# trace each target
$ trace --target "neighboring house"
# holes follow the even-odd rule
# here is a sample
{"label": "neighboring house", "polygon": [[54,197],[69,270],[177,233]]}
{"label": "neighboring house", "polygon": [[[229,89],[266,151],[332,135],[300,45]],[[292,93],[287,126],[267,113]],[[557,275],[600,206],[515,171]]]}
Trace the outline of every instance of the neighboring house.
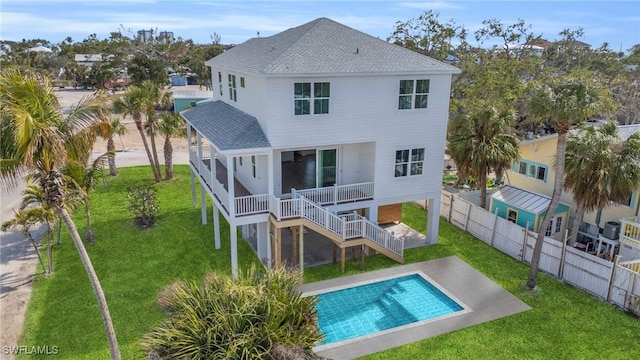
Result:
{"label": "neighboring house", "polygon": [[[186,120],[190,154],[193,200],[195,204],[194,176],[199,176],[202,196],[209,194],[213,198],[216,248],[220,247],[219,213],[230,223],[232,270],[237,273],[237,228],[240,227],[244,236],[257,238],[257,254],[266,264],[280,263],[283,227],[292,229],[294,242],[299,235],[299,250],[303,248],[303,226],[329,237],[340,250],[344,269],[345,249],[351,247],[370,248],[402,262],[403,242],[376,224],[397,220],[401,202],[428,199],[427,244],[437,244],[443,161],[452,75],[461,72],[457,68],[381,40],[325,18],[321,18],[269,37],[253,38],[206,62],[212,69],[213,98],[181,113]],[[203,222],[206,222],[206,207],[202,200]]]}
{"label": "neighboring house", "polygon": [[7,44],[0,44],[0,57],[8,55],[11,51],[11,46]]}
{"label": "neighboring house", "polygon": [[187,75],[175,73],[171,73],[173,74],[169,74],[169,77],[171,86],[187,86],[188,84],[188,79]]}
{"label": "neighboring house", "polygon": [[[536,138],[534,136],[520,142],[520,159],[512,164],[511,168],[506,171],[505,183],[536,193],[547,196],[551,196],[553,192],[555,172],[555,160],[557,145],[557,133]],[[624,203],[613,203],[601,211],[585,213],[583,222],[597,226],[601,233],[613,223],[624,223],[623,219],[628,218],[625,222],[638,227],[633,236],[638,241],[630,245],[640,250],[640,222],[637,218],[640,207],[640,189],[637,189]],[[640,125],[624,125],[618,127],[618,133],[621,138],[625,139],[635,132],[640,132]],[[561,198],[561,202],[568,204],[575,210],[572,193],[563,191]],[[625,234],[624,224],[622,224],[621,236]],[[592,120],[592,124],[597,126],[598,120]]]}
{"label": "neighboring house", "polygon": [[187,109],[191,107],[195,107],[197,102],[212,99],[213,95],[211,91],[187,90],[173,90],[172,96],[173,96],[174,107],[175,111],[181,111]]}
{"label": "neighboring house", "polygon": [[106,55],[106,57],[102,54],[76,54],[74,58],[74,62],[75,61],[77,65],[82,65],[91,68],[95,62],[100,62],[111,57],[113,57],[113,55]]}
{"label": "neighboring house", "polygon": [[[505,185],[491,195],[490,206],[490,212],[494,213],[503,218],[535,232],[539,232],[541,223],[548,209],[551,198],[547,196],[523,189],[510,185]],[[570,206],[560,203],[555,211],[551,222],[545,232],[546,236],[561,241],[563,240],[569,214]]]}

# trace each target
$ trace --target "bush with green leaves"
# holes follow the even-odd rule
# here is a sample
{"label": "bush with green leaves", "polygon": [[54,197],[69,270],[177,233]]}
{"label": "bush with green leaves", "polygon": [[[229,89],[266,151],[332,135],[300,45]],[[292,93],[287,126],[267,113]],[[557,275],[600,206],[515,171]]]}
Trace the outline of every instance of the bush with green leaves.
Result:
{"label": "bush with green leaves", "polygon": [[241,272],[237,279],[212,273],[207,274],[201,282],[177,282],[170,285],[161,292],[158,303],[168,317],[163,323],[142,338],[142,346],[151,358],[202,359],[282,359],[285,354],[297,354],[294,358],[305,359],[315,358],[310,349],[323,339],[317,324],[316,296],[302,297],[296,286],[301,283],[301,275],[281,269],[269,270],[265,273],[259,272],[253,267],[245,272]]}
{"label": "bush with green leaves", "polygon": [[152,185],[137,185],[134,187],[128,189],[128,196],[129,204],[128,209],[133,213],[136,224],[142,228],[147,228],[151,226],[155,223],[156,219],[155,215],[159,212],[159,207],[157,201],[157,189]]}

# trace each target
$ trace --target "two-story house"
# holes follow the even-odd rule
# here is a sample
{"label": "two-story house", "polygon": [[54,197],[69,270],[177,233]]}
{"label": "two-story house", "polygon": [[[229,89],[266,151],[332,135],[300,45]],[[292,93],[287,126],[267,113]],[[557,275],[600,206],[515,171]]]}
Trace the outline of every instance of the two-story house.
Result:
{"label": "two-story house", "polygon": [[[506,173],[505,182],[516,187],[548,197],[552,196],[555,173],[555,160],[557,145],[557,134],[550,134],[537,137],[532,136],[520,143],[520,158]],[[627,254],[627,258],[632,257],[640,257],[640,222],[637,217],[640,210],[639,196],[640,188],[632,193],[627,200],[621,203],[612,203],[602,210],[585,213],[583,219],[584,227],[581,231],[587,232],[591,229],[595,229],[595,235],[600,234],[605,237],[604,241],[613,240],[616,246],[620,246],[621,254]],[[568,214],[561,208],[547,232],[559,240],[563,238],[560,233],[564,232],[566,225],[555,225],[568,223]],[[632,134],[640,131],[640,125],[624,125],[618,127],[618,135],[624,140]],[[575,212],[575,206],[572,192],[563,191],[560,202],[570,205]],[[617,243],[618,237],[622,243]],[[597,126],[597,122],[591,123]]]}
{"label": "two-story house", "polygon": [[[427,244],[437,243],[442,170],[452,75],[460,72],[457,68],[379,39],[325,18],[320,18],[269,37],[251,39],[206,62],[212,71],[213,98],[181,113],[187,123],[191,170],[193,200],[195,204],[194,178],[199,177],[202,195],[209,194],[213,200],[216,247],[220,247],[219,213],[229,222],[233,272],[237,271],[237,229],[257,237],[257,255],[268,264],[280,262],[283,227],[293,229],[301,250],[305,226],[329,238],[340,248],[343,268],[345,248],[359,247],[378,251],[398,261],[403,262],[403,242],[377,225],[380,208],[409,201],[428,199]],[[203,222],[206,222],[206,208],[202,200]]]}

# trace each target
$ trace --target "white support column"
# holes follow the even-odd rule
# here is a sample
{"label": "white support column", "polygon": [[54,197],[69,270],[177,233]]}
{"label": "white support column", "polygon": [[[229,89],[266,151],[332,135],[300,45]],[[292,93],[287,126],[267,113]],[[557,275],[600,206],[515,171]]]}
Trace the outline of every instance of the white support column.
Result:
{"label": "white support column", "polygon": [[207,225],[207,219],[206,200],[206,191],[204,187],[201,182],[201,207],[202,219],[202,223],[203,225]]}
{"label": "white support column", "polygon": [[304,229],[303,225],[299,225],[298,233],[299,239],[299,260],[300,272],[302,273],[304,269]]}
{"label": "white support column", "polygon": [[267,228],[266,233],[267,231],[266,247],[267,245],[267,267],[269,270],[272,266],[273,257],[272,250],[273,252],[271,241],[272,241],[271,236],[272,235],[271,230],[271,224],[269,219],[266,223]]}
{"label": "white support column", "polygon": [[196,135],[197,144],[197,148],[198,164],[198,169],[199,167],[199,166],[202,161],[203,155],[202,142],[202,138],[199,133]]}
{"label": "white support column", "polygon": [[235,198],[234,170],[233,166],[234,156],[227,156],[227,179],[228,185],[229,203],[227,209],[229,210],[229,214],[230,218],[234,218],[236,213],[235,204]]}
{"label": "white support column", "polygon": [[441,201],[440,197],[441,195],[439,192],[438,195],[434,198],[429,199],[428,204],[427,232],[427,237],[426,241],[428,245],[438,244],[439,221],[440,205]]}
{"label": "white support column", "polygon": [[191,193],[192,205],[195,206],[196,204],[196,199],[195,182],[195,178],[193,170],[191,168],[189,169],[190,175]]}
{"label": "white support column", "polygon": [[216,158],[217,155],[215,147],[211,143],[210,146],[210,163],[211,179],[211,183],[212,189],[214,182],[212,181],[217,181],[217,177]]}
{"label": "white support column", "polygon": [[186,127],[187,131],[187,143],[189,154],[189,158],[190,162],[193,162],[194,159],[192,159],[192,151],[191,151],[192,135],[191,126],[188,122]]}
{"label": "white support column", "polygon": [[377,224],[378,216],[378,205],[373,205],[368,208],[369,210],[367,216],[368,214],[368,220],[376,224]]}
{"label": "white support column", "polygon": [[221,247],[220,235],[219,216],[219,210],[215,203],[215,201],[213,201],[213,211],[214,227],[214,231],[215,249],[220,249]]}
{"label": "white support column", "polygon": [[274,178],[273,151],[270,151],[267,155],[267,170],[268,172],[267,177],[268,189],[267,193],[270,195],[274,195]]}
{"label": "white support column", "polygon": [[267,243],[269,238],[268,233],[268,222],[262,222],[256,224],[256,248],[259,259],[262,261],[268,258],[268,253],[267,255],[268,247]]}
{"label": "white support column", "polygon": [[232,221],[230,224],[230,229],[231,251],[231,260],[232,274],[234,279],[238,279],[238,265],[237,242],[237,226]]}

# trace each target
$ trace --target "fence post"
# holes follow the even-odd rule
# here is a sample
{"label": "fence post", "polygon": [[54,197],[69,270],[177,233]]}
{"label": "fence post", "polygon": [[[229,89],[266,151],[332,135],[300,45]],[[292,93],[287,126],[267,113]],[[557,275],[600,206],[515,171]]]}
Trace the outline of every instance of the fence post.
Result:
{"label": "fence post", "polygon": [[454,198],[453,193],[449,193],[450,203],[449,202],[448,217],[448,222],[451,223],[452,216],[453,204]]}
{"label": "fence post", "polygon": [[623,308],[626,312],[631,305],[632,305],[630,297],[633,295],[633,291],[635,286],[635,282],[638,275],[629,271],[629,279],[627,291],[625,295],[624,303]]}
{"label": "fence post", "polygon": [[524,229],[524,234],[522,247],[521,256],[521,261],[525,263],[526,263],[526,248],[528,237],[528,233],[529,221],[526,222],[526,226]]}
{"label": "fence post", "polygon": [[565,235],[562,243],[561,254],[559,269],[558,273],[558,277],[561,281],[563,278],[564,272],[564,268],[566,256],[566,245],[568,238],[568,229],[565,229]]}
{"label": "fence post", "polygon": [[610,301],[610,297],[612,288],[614,281],[616,270],[617,267],[621,257],[621,255],[616,255],[614,259],[613,265],[610,274],[608,288],[605,300],[608,304]]}
{"label": "fence post", "polygon": [[467,232],[467,230],[470,214],[472,210],[473,204],[469,203],[468,204],[468,208],[465,221],[464,227],[464,231]]}
{"label": "fence post", "polygon": [[334,183],[333,186],[334,191],[333,198],[333,203],[335,206],[338,202],[338,191],[337,184]]}
{"label": "fence post", "polygon": [[496,212],[494,215],[494,219],[491,236],[490,243],[491,247],[493,247],[495,235],[496,228],[498,220],[498,216],[497,213],[498,209],[496,207]]}

